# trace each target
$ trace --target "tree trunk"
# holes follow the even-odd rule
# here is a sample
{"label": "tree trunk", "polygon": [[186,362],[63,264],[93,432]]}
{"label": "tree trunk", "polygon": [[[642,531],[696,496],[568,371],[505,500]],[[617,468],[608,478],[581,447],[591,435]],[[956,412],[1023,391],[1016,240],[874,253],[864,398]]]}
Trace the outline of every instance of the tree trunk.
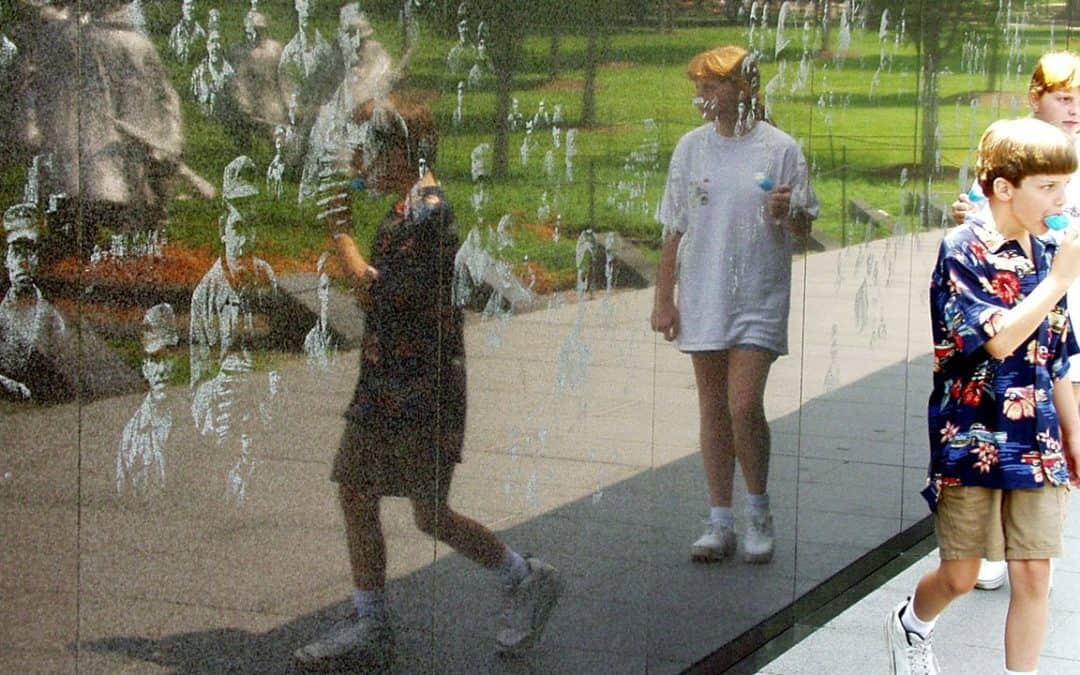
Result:
{"label": "tree trunk", "polygon": [[943,13],[927,8],[922,16],[921,45],[921,81],[919,102],[922,115],[920,130],[920,163],[922,178],[924,182],[924,205],[922,223],[924,228],[938,225],[930,222],[932,189],[933,182],[938,170],[937,163],[938,142],[937,133],[939,107],[937,67],[942,55],[941,35],[944,18]]}
{"label": "tree trunk", "polygon": [[505,178],[509,173],[509,126],[508,117],[510,113],[514,78],[519,62],[521,37],[525,34],[519,5],[496,0],[489,3],[481,3],[480,15],[486,17],[489,26],[487,46],[496,85],[496,98],[493,145],[493,178]]}
{"label": "tree trunk", "polygon": [[509,174],[509,142],[510,132],[508,118],[510,113],[513,89],[513,71],[503,68],[495,68],[496,85],[495,130],[493,141],[493,176],[497,178],[506,178]]}
{"label": "tree trunk", "polygon": [[828,54],[830,48],[831,30],[831,23],[829,15],[829,2],[818,2],[816,10],[817,14],[816,18],[820,27],[821,33],[820,52],[823,54]]}
{"label": "tree trunk", "polygon": [[581,125],[585,127],[591,127],[595,122],[596,112],[595,107],[596,91],[596,81],[600,48],[600,29],[596,20],[589,23],[585,55],[583,96],[582,100]]}
{"label": "tree trunk", "polygon": [[557,79],[561,73],[560,50],[561,34],[562,26],[555,22],[551,28],[549,51],[549,55],[550,79]]}
{"label": "tree trunk", "polygon": [[675,0],[658,0],[659,7],[660,29],[668,33],[674,29],[674,11],[673,4]]}

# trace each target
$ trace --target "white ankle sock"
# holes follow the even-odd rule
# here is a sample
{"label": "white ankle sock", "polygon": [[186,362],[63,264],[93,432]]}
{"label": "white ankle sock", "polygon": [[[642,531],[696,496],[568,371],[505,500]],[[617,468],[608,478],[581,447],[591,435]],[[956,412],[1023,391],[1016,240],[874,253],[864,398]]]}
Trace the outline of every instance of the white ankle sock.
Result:
{"label": "white ankle sock", "polygon": [[745,506],[745,511],[748,516],[765,516],[769,514],[770,508],[770,500],[767,492],[759,495],[752,494],[748,494]]}
{"label": "white ankle sock", "polygon": [[1003,675],[1037,675],[1037,671],[1019,671],[1009,670],[1008,668],[1004,668]]}
{"label": "white ankle sock", "polygon": [[506,547],[503,561],[499,571],[501,580],[504,585],[511,586],[515,586],[530,574],[530,570],[527,561],[519,554],[508,547]]}
{"label": "white ankle sock", "polygon": [[917,616],[913,608],[913,603],[914,595],[904,607],[900,617],[901,623],[906,630],[917,634],[925,639],[932,631],[936,623],[936,619],[929,621],[924,621]]}
{"label": "white ankle sock", "polygon": [[371,590],[365,590],[354,587],[353,596],[354,606],[358,617],[381,615],[386,614],[386,603],[385,592],[383,589]]}
{"label": "white ankle sock", "polygon": [[731,527],[734,525],[734,518],[732,510],[730,506],[712,506],[710,509],[709,521],[713,524]]}

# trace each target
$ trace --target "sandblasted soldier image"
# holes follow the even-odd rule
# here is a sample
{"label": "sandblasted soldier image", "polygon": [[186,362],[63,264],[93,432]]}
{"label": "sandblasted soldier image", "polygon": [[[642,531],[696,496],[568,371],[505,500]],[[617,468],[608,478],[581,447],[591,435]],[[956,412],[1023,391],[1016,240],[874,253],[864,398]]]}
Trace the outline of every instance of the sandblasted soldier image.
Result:
{"label": "sandblasted soldier image", "polygon": [[198,45],[203,43],[207,36],[206,31],[194,16],[194,0],[181,0],[181,18],[170,31],[168,44],[173,56],[181,62],[187,63]]}
{"label": "sandblasted soldier image", "polygon": [[202,435],[213,440],[215,447],[224,450],[229,467],[226,479],[226,499],[242,505],[255,464],[256,443],[269,424],[278,389],[278,372],[254,373],[257,314],[272,311],[277,296],[277,280],[269,264],[252,254],[256,233],[250,207],[258,192],[256,185],[247,175],[255,172],[254,162],[245,156],[239,156],[226,167],[223,186],[227,209],[220,222],[224,253],[198,283],[192,297],[190,334],[191,364],[191,385],[194,390],[192,413],[197,428]]}
{"label": "sandblasted soldier image", "polygon": [[281,98],[277,71],[283,49],[282,45],[268,36],[268,23],[266,15],[252,9],[245,18],[245,32],[247,39],[232,49],[228,59],[235,71],[233,83],[233,97],[241,124],[253,127],[264,134],[287,122],[285,101]]}
{"label": "sandblasted soldier image", "polygon": [[294,6],[298,17],[298,31],[289,41],[282,51],[278,67],[278,78],[282,101],[288,106],[295,100],[295,119],[296,135],[299,140],[298,155],[287,158],[292,166],[301,161],[305,143],[321,104],[325,102],[340,80],[341,62],[332,45],[326,40],[318,29],[311,26],[310,16],[314,0],[295,0]]}
{"label": "sandblasted soldier image", "polygon": [[38,267],[39,214],[34,204],[16,204],[5,211],[3,219],[6,246],[4,262],[10,286],[0,304],[0,393],[5,398],[17,400],[56,401],[69,398],[75,390],[75,373],[62,373],[51,359],[59,347],[59,339],[66,330],[64,319],[43,296],[34,279]]}
{"label": "sandblasted soldier image", "polygon": [[168,443],[174,420],[172,407],[168,399],[167,387],[175,367],[175,356],[171,352],[179,342],[174,310],[167,302],[150,307],[144,315],[142,341],[143,350],[142,375],[151,388],[124,428],[118,450],[115,475],[118,494],[129,492],[140,495],[152,495],[165,489]]}
{"label": "sandblasted soldier image", "polygon": [[207,37],[206,44],[207,55],[194,69],[191,80],[191,91],[203,114],[209,117],[228,117],[232,107],[230,102],[231,88],[237,73],[224,57],[220,33],[216,30],[211,30]]}
{"label": "sandblasted soldier image", "polygon": [[325,270],[325,265],[330,256],[330,252],[324,252],[317,261],[319,316],[316,323],[307,334],[304,341],[304,349],[307,359],[307,366],[313,371],[327,372],[331,369],[336,355],[337,347],[333,333],[329,330],[328,315],[330,280]]}
{"label": "sandblasted soldier image", "polygon": [[[249,43],[254,44],[258,39],[255,24],[261,14],[258,8],[258,0],[251,0],[251,4],[249,9],[245,16],[244,25],[245,38]],[[265,15],[262,19],[265,24]]]}
{"label": "sandblasted soldier image", "polygon": [[283,150],[286,140],[286,127],[279,126],[275,129],[274,138],[275,154],[268,166],[266,177],[267,189],[275,199],[280,199],[283,191],[283,178],[286,167],[282,155]]}
{"label": "sandblasted soldier image", "polygon": [[301,202],[315,193],[320,176],[325,175],[328,163],[337,163],[364,142],[357,134],[357,128],[352,122],[352,112],[359,106],[373,99],[378,100],[386,96],[400,77],[400,67],[396,69],[389,55],[379,42],[372,39],[374,31],[366,16],[357,3],[351,3],[342,7],[339,14],[338,46],[341,60],[345,67],[344,76],[331,97],[320,109],[311,133],[301,179],[299,198]]}

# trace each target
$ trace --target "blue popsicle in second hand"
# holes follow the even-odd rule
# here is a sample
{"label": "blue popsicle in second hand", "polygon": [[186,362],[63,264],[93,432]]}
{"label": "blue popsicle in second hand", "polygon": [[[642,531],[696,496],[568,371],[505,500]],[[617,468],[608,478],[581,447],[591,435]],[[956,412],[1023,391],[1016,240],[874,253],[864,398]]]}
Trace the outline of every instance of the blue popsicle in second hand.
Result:
{"label": "blue popsicle in second hand", "polygon": [[1057,214],[1055,215],[1047,216],[1042,220],[1046,226],[1052,230],[1058,231],[1066,229],[1071,223],[1070,219],[1067,215],[1061,214]]}
{"label": "blue popsicle in second hand", "polygon": [[772,190],[774,186],[772,179],[766,174],[762,172],[757,172],[754,177],[757,184],[763,191],[768,192]]}

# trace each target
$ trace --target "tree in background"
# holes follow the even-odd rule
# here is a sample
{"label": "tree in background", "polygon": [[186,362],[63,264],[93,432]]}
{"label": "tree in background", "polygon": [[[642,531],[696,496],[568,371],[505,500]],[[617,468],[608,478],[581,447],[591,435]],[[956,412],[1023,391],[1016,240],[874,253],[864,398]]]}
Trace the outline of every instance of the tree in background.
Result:
{"label": "tree in background", "polygon": [[520,64],[522,43],[529,25],[536,23],[537,6],[543,4],[543,0],[530,6],[523,3],[500,0],[476,0],[474,7],[478,18],[486,23],[486,47],[494,74],[496,90],[496,102],[493,121],[495,130],[492,147],[493,176],[505,178],[509,170],[509,139],[510,131],[508,119],[511,109],[514,77]]}

